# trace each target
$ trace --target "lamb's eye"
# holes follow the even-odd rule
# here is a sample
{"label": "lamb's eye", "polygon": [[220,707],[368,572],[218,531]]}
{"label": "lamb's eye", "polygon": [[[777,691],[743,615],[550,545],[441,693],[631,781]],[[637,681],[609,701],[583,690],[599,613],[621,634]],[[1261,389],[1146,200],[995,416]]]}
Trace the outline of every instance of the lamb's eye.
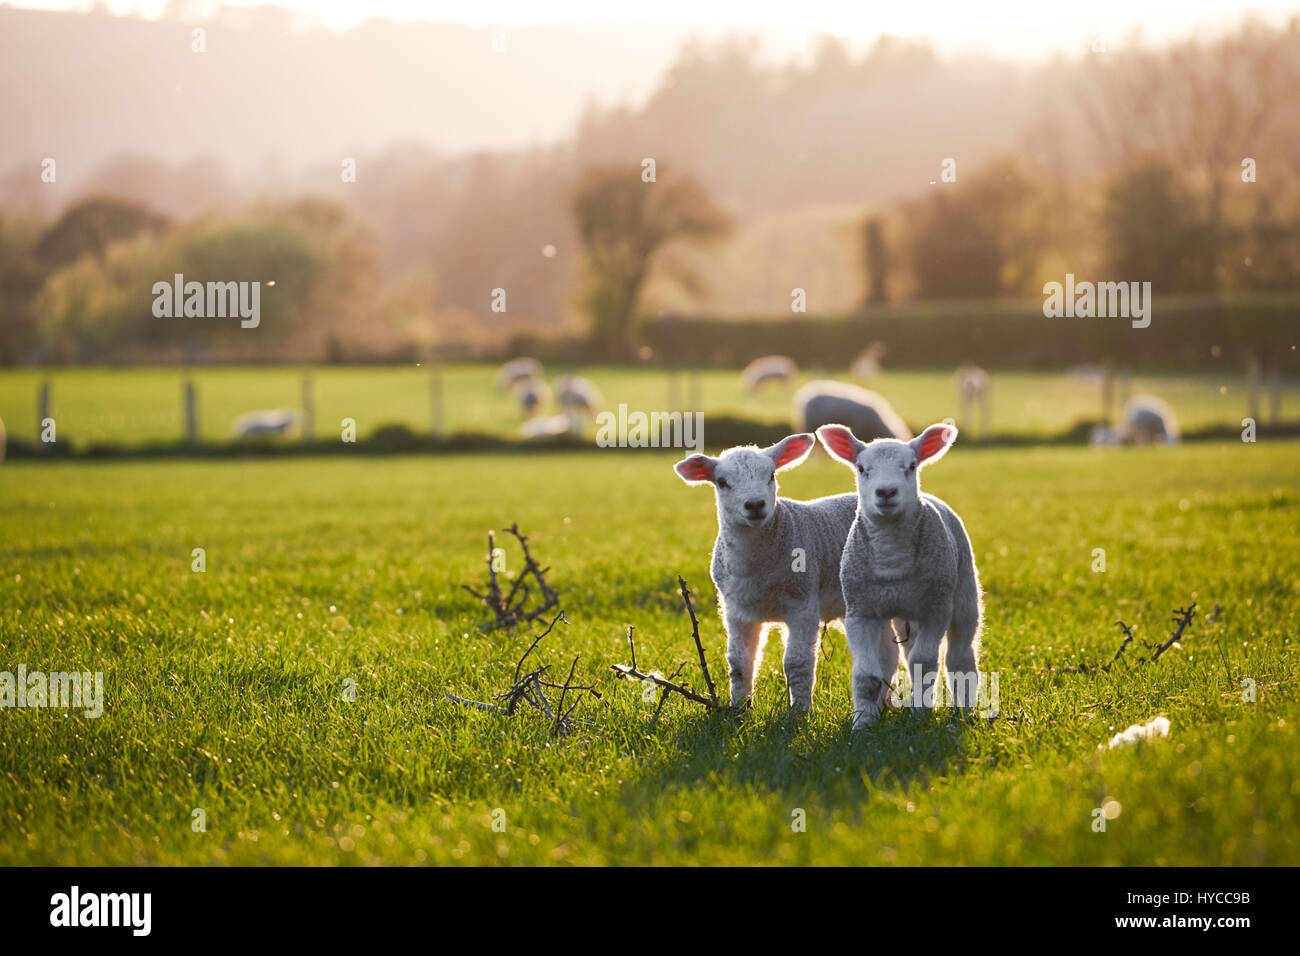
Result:
{"label": "lamb's eye", "polygon": [[857,469],[859,473],[864,475],[867,473],[866,472],[863,466],[859,465],[858,465]]}
{"label": "lamb's eye", "polygon": [[775,479],[775,477],[774,473],[770,476],[769,481],[770,484],[774,483]]}
{"label": "lamb's eye", "polygon": [[726,480],[722,478],[718,478],[716,482],[718,488],[723,489],[729,488],[729,484]]}

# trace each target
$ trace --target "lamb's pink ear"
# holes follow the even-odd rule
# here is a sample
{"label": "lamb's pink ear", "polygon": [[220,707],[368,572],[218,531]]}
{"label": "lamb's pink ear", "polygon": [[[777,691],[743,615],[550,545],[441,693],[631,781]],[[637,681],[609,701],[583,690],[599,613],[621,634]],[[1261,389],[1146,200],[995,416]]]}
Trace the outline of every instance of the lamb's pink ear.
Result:
{"label": "lamb's pink ear", "polygon": [[789,436],[778,443],[764,450],[764,453],[773,459],[778,471],[796,466],[806,459],[817,441],[812,433],[801,433]]}
{"label": "lamb's pink ear", "polygon": [[695,454],[675,464],[674,471],[687,483],[693,485],[712,482],[714,470],[718,460],[702,454]]}
{"label": "lamb's pink ear", "polygon": [[828,424],[818,428],[816,433],[826,450],[834,457],[852,466],[856,461],[858,454],[867,446],[854,436],[848,427],[836,424]]}
{"label": "lamb's pink ear", "polygon": [[922,434],[910,442],[917,455],[919,463],[923,464],[934,461],[943,456],[951,446],[957,437],[958,431],[957,426],[944,423],[928,426]]}

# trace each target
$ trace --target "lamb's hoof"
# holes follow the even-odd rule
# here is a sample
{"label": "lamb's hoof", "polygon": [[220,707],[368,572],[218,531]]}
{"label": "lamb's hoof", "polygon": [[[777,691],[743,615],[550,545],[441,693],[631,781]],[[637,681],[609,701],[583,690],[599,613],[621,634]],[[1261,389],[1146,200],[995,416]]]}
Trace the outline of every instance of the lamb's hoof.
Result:
{"label": "lamb's hoof", "polygon": [[852,727],[852,732],[856,734],[863,732],[871,728],[876,722],[879,717],[880,712],[877,708],[876,710],[870,710],[858,711],[853,714]]}

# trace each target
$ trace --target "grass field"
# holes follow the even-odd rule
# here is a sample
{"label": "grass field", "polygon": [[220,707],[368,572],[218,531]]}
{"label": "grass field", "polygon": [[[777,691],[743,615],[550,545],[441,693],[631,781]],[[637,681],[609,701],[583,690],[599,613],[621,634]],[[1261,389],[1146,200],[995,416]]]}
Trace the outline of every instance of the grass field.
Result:
{"label": "grass field", "polygon": [[[1132,450],[958,448],[926,473],[926,484],[967,518],[987,593],[984,670],[999,673],[999,717],[991,721],[897,709],[857,738],[849,734],[849,662],[842,635],[832,631],[819,672],[813,715],[794,722],[785,716],[779,651],[763,660],[755,709],[742,718],[671,701],[655,723],[637,688],[613,681],[608,665],[626,660],[625,627],[636,624],[640,663],[670,670],[695,655],[674,579],[679,572],[697,589],[708,655],[725,694],[724,639],[706,570],[714,520],[711,494],[681,485],[660,453],[184,463],[10,463],[0,467],[0,669],[104,671],[104,715],[96,720],[50,708],[0,711],[0,863],[377,863],[1300,864],[1300,641],[1300,444],[1259,442]],[[509,719],[447,701],[445,691],[484,701],[507,686],[529,634],[477,633],[484,611],[458,585],[482,582],[486,530],[518,521],[550,572],[568,618],[534,653],[559,673],[579,653],[578,677],[594,679],[603,696],[578,710],[591,724],[560,740],[532,711]],[[850,489],[848,472],[820,457],[783,477],[783,493],[797,498]],[[1163,713],[1173,722],[1169,738],[1123,751],[1097,749],[1114,733]],[[1172,608],[1196,600],[1199,613],[1180,645],[1152,664],[1140,642],[1165,638]],[[1108,674],[1064,670],[1111,659],[1120,643],[1117,617],[1136,626],[1136,643]],[[1093,832],[1094,810],[1110,803],[1106,832]],[[206,573],[191,571],[192,548],[206,549]],[[1105,548],[1106,572],[1093,572],[1095,548]]]}
{"label": "grass field", "polygon": [[[183,436],[182,379],[178,369],[58,369],[49,374],[58,438],[75,446],[108,441],[125,445],[180,441]],[[338,439],[343,418],[353,418],[363,439],[378,426],[398,422],[426,432],[432,426],[430,370],[411,367],[314,368],[317,438]],[[698,373],[698,396],[688,389],[684,376],[671,390],[667,373],[652,369],[599,368],[579,370],[595,381],[610,408],[624,401],[632,410],[653,411],[688,407],[716,414],[728,413],[759,420],[789,422],[792,387],[769,387],[756,397],[745,392],[735,371],[706,371]],[[991,396],[991,428],[996,431],[1044,435],[1063,431],[1078,419],[1098,419],[1102,406],[1099,386],[1075,384],[1063,373],[995,372]],[[247,411],[301,404],[301,369],[210,368],[193,371],[199,397],[200,433],[206,441],[230,440],[234,418]],[[1209,373],[1138,376],[1129,385],[1132,391],[1157,393],[1173,406],[1185,430],[1213,424],[1238,425],[1247,409],[1244,375],[1229,368],[1223,374]],[[444,427],[450,432],[514,433],[521,421],[512,398],[493,389],[494,367],[450,366],[443,371]],[[943,372],[886,371],[867,384],[887,397],[914,429],[960,413],[951,374]],[[38,440],[37,391],[46,374],[35,370],[0,371],[0,416],[12,436]],[[1300,417],[1300,380],[1284,382],[1282,414],[1292,419]],[[820,376],[846,377],[844,371],[807,373],[802,380]]]}

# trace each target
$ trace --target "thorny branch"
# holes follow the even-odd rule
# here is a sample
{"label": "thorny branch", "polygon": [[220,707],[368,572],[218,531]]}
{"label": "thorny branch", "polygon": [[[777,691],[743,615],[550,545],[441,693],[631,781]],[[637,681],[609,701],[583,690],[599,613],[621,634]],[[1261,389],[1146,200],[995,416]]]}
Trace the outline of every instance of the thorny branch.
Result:
{"label": "thorny branch", "polygon": [[685,606],[692,623],[692,635],[698,653],[701,670],[708,692],[707,697],[695,692],[686,683],[680,683],[676,680],[685,666],[684,661],[671,676],[665,677],[654,671],[644,672],[637,666],[635,645],[633,637],[633,627],[629,626],[627,635],[632,663],[610,665],[617,678],[643,682],[649,681],[660,688],[660,700],[655,712],[655,720],[671,692],[714,710],[723,709],[708,669],[706,656],[699,633],[698,621],[696,617],[688,588],[683,578],[679,574],[678,581]]}
{"label": "thorny branch", "polygon": [[[575,657],[567,679],[562,685],[544,680],[549,665],[543,665],[521,675],[524,662],[543,639],[550,634],[558,621],[568,622],[562,609],[544,630],[534,638],[516,664],[512,686],[502,693],[494,696],[493,700],[501,703],[491,704],[459,697],[449,692],[445,696],[454,702],[513,717],[522,702],[528,703],[553,722],[552,733],[558,737],[567,734],[575,720],[571,717],[587,692],[599,700],[600,694],[593,686],[573,684],[573,680],[579,657]],[[561,690],[557,706],[553,708],[546,689]],[[566,711],[564,708],[565,698],[573,691],[579,692]]]}
{"label": "thorny branch", "polygon": [[[494,619],[480,625],[481,630],[490,631],[499,628],[512,628],[541,618],[559,603],[558,593],[550,586],[545,577],[551,568],[541,568],[530,552],[526,537],[518,529],[517,523],[513,523],[506,531],[518,540],[524,560],[524,567],[514,579],[508,591],[503,592],[497,570],[497,549],[494,532],[489,530],[487,559],[489,579],[483,592],[462,583],[462,588],[483,602],[493,613]],[[540,602],[530,609],[526,607],[532,590],[528,583],[531,578],[541,596]]]}

